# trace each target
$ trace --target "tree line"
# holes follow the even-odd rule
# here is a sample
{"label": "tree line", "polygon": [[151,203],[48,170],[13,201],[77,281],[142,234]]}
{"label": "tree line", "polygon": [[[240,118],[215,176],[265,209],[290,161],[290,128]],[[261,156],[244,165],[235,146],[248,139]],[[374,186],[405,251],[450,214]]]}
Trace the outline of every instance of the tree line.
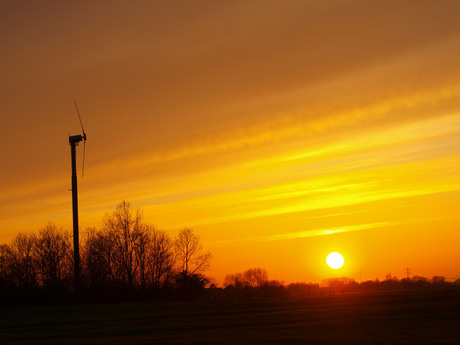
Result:
{"label": "tree line", "polygon": [[272,280],[268,279],[268,274],[266,270],[262,268],[252,268],[240,273],[230,274],[225,277],[224,283],[222,289],[214,288],[214,295],[229,299],[238,298],[253,298],[260,297],[264,298],[281,297],[296,297],[319,296],[338,294],[357,293],[390,292],[415,290],[460,289],[460,279],[453,282],[446,281],[445,277],[441,276],[435,276],[430,279],[420,276],[416,276],[399,279],[388,273],[383,281],[378,279],[358,282],[351,278],[345,277],[325,279],[319,283],[310,283],[302,282],[286,284],[277,280]]}
{"label": "tree line", "polygon": [[263,268],[251,268],[246,271],[227,275],[223,282],[223,287],[219,288],[205,275],[212,258],[211,252],[205,250],[198,235],[188,228],[182,229],[174,239],[166,232],[144,222],[142,211],[124,201],[104,217],[101,229],[89,228],[82,233],[80,246],[81,264],[79,287],[75,289],[73,248],[71,232],[58,228],[51,222],[36,233],[20,233],[8,244],[0,244],[0,304],[72,302],[73,301],[96,302],[159,299],[191,299],[205,296],[212,298],[292,297],[355,292],[390,291],[413,289],[459,288],[460,280],[448,283],[444,277],[436,276],[430,279],[418,276],[401,279],[387,275],[385,280],[358,282],[347,277],[327,279],[319,283],[294,283],[286,285],[282,282],[269,279],[267,270]]}
{"label": "tree line", "polygon": [[[124,201],[105,216],[101,229],[89,228],[82,233],[80,244],[81,264],[79,298],[93,299],[97,301],[112,300],[125,300],[141,298],[194,298],[200,296],[209,280],[204,274],[209,267],[212,257],[210,252],[205,251],[198,235],[188,228],[181,230],[176,238],[172,238],[164,231],[144,222],[142,211]],[[0,302],[36,300],[44,301],[75,298],[73,249],[71,233],[57,228],[55,224],[50,223],[35,233],[19,233],[10,244],[0,244]]]}

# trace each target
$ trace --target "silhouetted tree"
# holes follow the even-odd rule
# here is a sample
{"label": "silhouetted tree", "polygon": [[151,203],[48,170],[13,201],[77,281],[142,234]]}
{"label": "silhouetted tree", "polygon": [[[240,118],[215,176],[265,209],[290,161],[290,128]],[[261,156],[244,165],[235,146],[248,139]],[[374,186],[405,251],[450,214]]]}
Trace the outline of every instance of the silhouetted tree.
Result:
{"label": "silhouetted tree", "polygon": [[[130,300],[140,298],[156,298],[167,297],[194,298],[202,294],[209,279],[202,274],[209,266],[212,255],[204,251],[198,235],[189,229],[182,230],[176,239],[172,240],[165,231],[161,231],[143,222],[142,211],[124,201],[106,215],[101,229],[89,228],[82,235],[80,244],[82,289],[77,297],[86,300],[109,301]],[[70,234],[50,223],[35,234],[18,234],[11,244],[0,245],[0,303],[11,297],[16,301],[60,301],[67,301],[71,295],[73,276],[73,248]]]}
{"label": "silhouetted tree", "polygon": [[268,280],[268,271],[262,268],[252,268],[247,270],[243,273],[245,281],[247,286],[254,287],[262,287]]}
{"label": "silhouetted tree", "polygon": [[151,231],[151,238],[150,249],[148,255],[148,271],[151,283],[155,288],[159,288],[168,283],[172,276],[175,263],[174,258],[174,244],[170,237],[164,231],[153,229]]}
{"label": "silhouetted tree", "polygon": [[330,292],[342,293],[353,290],[358,284],[354,279],[346,277],[341,277],[339,278],[332,278],[326,279],[322,281],[322,285],[326,288],[328,288]]}
{"label": "silhouetted tree", "polygon": [[113,245],[112,239],[109,234],[98,231],[94,228],[88,228],[85,234],[82,248],[82,274],[86,279],[89,287],[104,286],[108,283],[116,281],[115,272],[115,257],[115,249]]}
{"label": "silhouetted tree", "polygon": [[224,282],[224,286],[232,286],[236,288],[250,287],[255,288],[262,287],[267,283],[268,279],[268,273],[266,269],[260,268],[252,268],[247,270],[242,273],[238,273],[226,275]]}
{"label": "silhouetted tree", "polygon": [[243,273],[237,273],[233,274],[227,274],[224,279],[224,287],[232,286],[235,288],[242,288],[246,285],[245,280]]}
{"label": "silhouetted tree", "polygon": [[203,252],[203,246],[198,235],[194,233],[192,229],[186,228],[179,232],[178,236],[175,241],[174,244],[175,251],[179,267],[181,273],[190,274],[202,273],[209,268],[210,263],[212,256],[210,252]]}
{"label": "silhouetted tree", "polygon": [[204,275],[195,273],[190,273],[182,272],[175,275],[175,282],[177,297],[181,299],[195,299],[201,297],[205,291],[205,287],[208,282],[208,280]]}
{"label": "silhouetted tree", "polygon": [[10,269],[11,265],[11,251],[10,247],[6,244],[1,244],[0,247],[0,281],[6,282],[10,283],[11,279]]}
{"label": "silhouetted tree", "polygon": [[429,286],[429,282],[427,278],[421,276],[415,275],[409,280],[413,281],[411,282],[417,285],[415,286],[421,287],[425,287]]}
{"label": "silhouetted tree", "polygon": [[12,242],[9,248],[10,249],[9,253],[10,257],[9,262],[9,269],[13,283],[17,286],[27,288],[31,288],[37,286],[37,258],[34,254],[37,244],[37,237],[33,234],[19,233]]}
{"label": "silhouetted tree", "polygon": [[116,275],[125,283],[129,286],[133,286],[133,283],[138,273],[139,263],[139,251],[143,246],[142,242],[145,238],[146,226],[142,222],[142,213],[140,209],[133,209],[128,202],[124,201],[118,205],[116,209],[105,217],[104,222],[104,230],[110,238],[111,243],[114,247],[113,258],[116,265]]}
{"label": "silhouetted tree", "polygon": [[446,280],[445,282],[445,277],[441,276],[433,276],[431,280],[431,283],[437,285],[441,285],[445,284]]}
{"label": "silhouetted tree", "polygon": [[139,236],[135,244],[134,253],[135,255],[136,265],[138,268],[138,278],[139,284],[142,288],[146,288],[148,278],[148,274],[149,256],[152,244],[152,238],[151,234],[154,228],[145,224],[142,231],[140,231]]}
{"label": "silhouetted tree", "polygon": [[69,283],[73,272],[72,268],[73,266],[71,245],[69,233],[57,229],[53,223],[49,223],[48,225],[40,230],[34,247],[34,253],[37,264],[37,269],[41,284],[45,287],[55,289],[62,289],[64,285]]}

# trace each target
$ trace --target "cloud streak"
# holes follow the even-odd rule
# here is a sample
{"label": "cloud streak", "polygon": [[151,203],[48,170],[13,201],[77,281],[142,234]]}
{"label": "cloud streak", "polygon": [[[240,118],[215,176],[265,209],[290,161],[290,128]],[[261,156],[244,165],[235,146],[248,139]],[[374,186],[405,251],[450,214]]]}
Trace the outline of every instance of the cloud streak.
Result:
{"label": "cloud streak", "polygon": [[391,222],[383,222],[354,225],[347,225],[339,228],[329,229],[328,228],[322,229],[313,229],[287,233],[283,233],[265,236],[249,237],[219,241],[207,243],[212,246],[219,246],[231,244],[233,245],[237,243],[251,243],[255,242],[278,241],[302,239],[311,237],[322,236],[326,236],[345,232],[367,230],[388,227],[403,224],[412,223],[409,221],[393,221]]}

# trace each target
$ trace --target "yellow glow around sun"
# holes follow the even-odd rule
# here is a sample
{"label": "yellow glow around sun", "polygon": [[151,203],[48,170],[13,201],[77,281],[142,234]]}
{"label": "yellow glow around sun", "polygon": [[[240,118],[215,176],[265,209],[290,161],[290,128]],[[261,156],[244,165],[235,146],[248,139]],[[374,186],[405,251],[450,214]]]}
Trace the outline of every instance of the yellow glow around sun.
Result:
{"label": "yellow glow around sun", "polygon": [[336,252],[332,252],[327,256],[326,261],[329,267],[333,269],[338,269],[342,267],[344,263],[344,259],[342,255],[340,253]]}

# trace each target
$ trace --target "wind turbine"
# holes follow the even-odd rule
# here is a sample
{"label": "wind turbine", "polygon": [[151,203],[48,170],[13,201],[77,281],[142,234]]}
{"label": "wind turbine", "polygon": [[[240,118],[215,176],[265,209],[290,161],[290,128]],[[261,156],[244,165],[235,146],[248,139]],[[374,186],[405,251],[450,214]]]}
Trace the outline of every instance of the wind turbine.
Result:
{"label": "wind turbine", "polygon": [[69,136],[69,143],[71,147],[72,179],[71,177],[72,185],[72,197],[73,219],[73,232],[74,254],[74,286],[77,291],[80,286],[80,264],[79,241],[79,233],[78,210],[77,176],[76,169],[76,146],[83,140],[84,145],[83,150],[83,157],[82,178],[83,176],[84,167],[85,149],[87,137],[85,132],[83,126],[76,101],[74,99],[75,106],[82,130],[82,134],[71,136]]}

